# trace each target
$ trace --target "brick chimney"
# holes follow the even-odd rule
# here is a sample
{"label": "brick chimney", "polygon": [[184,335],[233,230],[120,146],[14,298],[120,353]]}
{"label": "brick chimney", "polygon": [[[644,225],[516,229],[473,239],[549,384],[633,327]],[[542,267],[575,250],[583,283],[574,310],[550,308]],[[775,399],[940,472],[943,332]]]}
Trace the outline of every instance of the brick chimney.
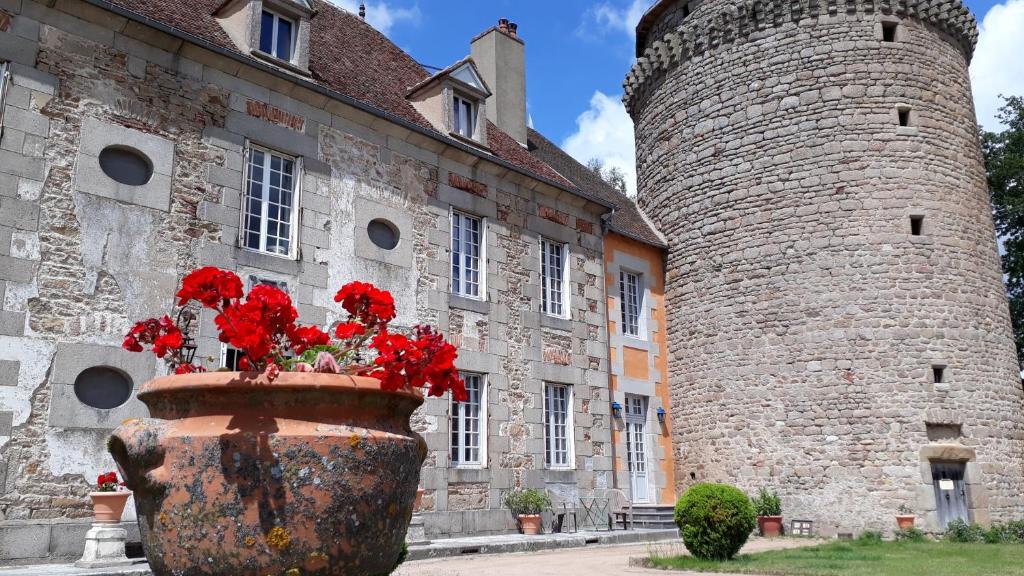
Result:
{"label": "brick chimney", "polygon": [[517,24],[502,18],[497,25],[474,38],[471,43],[471,55],[480,73],[492,92],[486,103],[486,117],[525,147],[527,140],[526,95],[525,74],[525,46],[517,31]]}

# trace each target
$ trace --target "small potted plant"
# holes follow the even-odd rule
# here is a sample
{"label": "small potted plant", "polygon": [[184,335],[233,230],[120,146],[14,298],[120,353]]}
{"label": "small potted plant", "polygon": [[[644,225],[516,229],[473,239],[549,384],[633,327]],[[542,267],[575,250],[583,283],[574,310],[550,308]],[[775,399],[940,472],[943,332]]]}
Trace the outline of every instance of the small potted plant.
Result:
{"label": "small potted plant", "polygon": [[900,530],[907,530],[915,527],[915,516],[912,510],[904,504],[898,507],[898,513],[896,516],[897,525]]}
{"label": "small potted plant", "polygon": [[504,498],[504,504],[516,518],[523,535],[536,535],[540,533],[541,527],[541,512],[551,507],[551,502],[546,493],[536,489],[529,489],[525,490],[514,490],[507,493]]}
{"label": "small potted plant", "polygon": [[97,477],[97,490],[89,494],[92,502],[96,523],[120,523],[126,503],[132,492],[124,488],[124,482],[119,482],[117,472],[107,472]]}
{"label": "small potted plant", "polygon": [[751,500],[755,508],[760,534],[765,537],[777,537],[783,534],[783,520],[781,508],[781,501],[777,493],[762,488],[757,497]]}

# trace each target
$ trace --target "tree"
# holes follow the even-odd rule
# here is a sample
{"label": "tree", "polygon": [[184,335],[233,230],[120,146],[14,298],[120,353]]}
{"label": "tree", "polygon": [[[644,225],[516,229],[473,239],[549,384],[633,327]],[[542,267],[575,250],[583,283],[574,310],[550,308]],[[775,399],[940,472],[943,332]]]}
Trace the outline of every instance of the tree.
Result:
{"label": "tree", "polygon": [[602,159],[595,157],[587,161],[586,167],[602,178],[607,183],[622,193],[627,194],[626,177],[625,172],[620,168],[616,166],[612,166],[606,169]]}
{"label": "tree", "polygon": [[995,226],[1003,245],[1002,264],[1008,291],[1011,318],[1019,363],[1024,367],[1024,97],[1004,97],[1005,104],[1000,110],[998,118],[1008,127],[999,133],[982,130],[981,134],[982,148],[986,165],[988,184],[993,206]]}

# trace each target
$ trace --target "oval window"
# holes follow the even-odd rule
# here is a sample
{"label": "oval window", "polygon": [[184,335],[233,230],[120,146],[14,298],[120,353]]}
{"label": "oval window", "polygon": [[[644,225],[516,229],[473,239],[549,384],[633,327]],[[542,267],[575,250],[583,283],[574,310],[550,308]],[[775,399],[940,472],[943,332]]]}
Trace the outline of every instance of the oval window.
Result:
{"label": "oval window", "polygon": [[79,401],[94,408],[103,409],[110,409],[118,407],[126,403],[131,397],[133,390],[133,384],[131,380],[125,373],[110,367],[93,367],[85,370],[79,374],[74,383],[74,392]]}
{"label": "oval window", "polygon": [[382,219],[375,219],[370,221],[367,227],[367,232],[370,239],[374,245],[385,250],[392,250],[397,246],[400,236],[398,229],[389,221]]}
{"label": "oval window", "polygon": [[114,180],[124,185],[139,186],[148,183],[153,173],[153,167],[148,157],[134,149],[118,146],[109,146],[101,151],[99,155],[100,167],[105,174]]}

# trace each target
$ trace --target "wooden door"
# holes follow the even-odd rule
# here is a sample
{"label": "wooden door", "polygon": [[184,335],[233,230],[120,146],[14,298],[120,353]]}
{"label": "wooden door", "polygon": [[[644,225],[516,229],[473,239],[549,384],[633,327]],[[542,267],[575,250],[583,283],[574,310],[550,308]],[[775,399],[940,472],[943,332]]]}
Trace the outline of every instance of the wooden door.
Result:
{"label": "wooden door", "polygon": [[966,488],[964,480],[965,472],[965,462],[933,462],[931,466],[940,528],[945,529],[950,522],[956,519],[960,519],[969,522]]}

